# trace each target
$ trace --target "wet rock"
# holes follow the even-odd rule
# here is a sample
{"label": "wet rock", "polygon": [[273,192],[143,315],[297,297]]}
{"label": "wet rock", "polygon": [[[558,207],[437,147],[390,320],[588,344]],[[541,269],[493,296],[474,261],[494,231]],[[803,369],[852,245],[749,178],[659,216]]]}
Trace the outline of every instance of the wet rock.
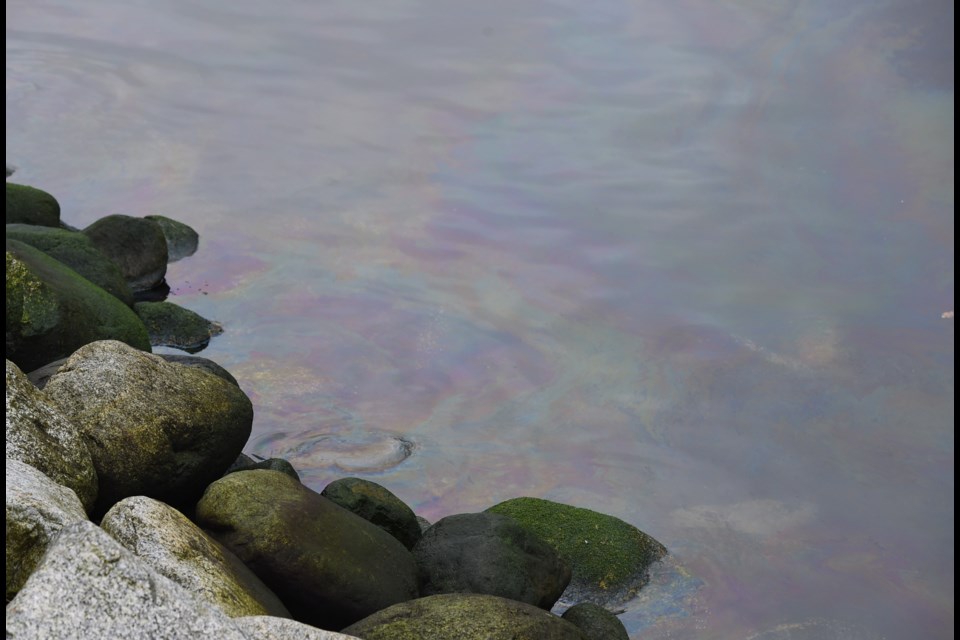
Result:
{"label": "wet rock", "polygon": [[178,511],[163,503],[144,496],[134,496],[123,500],[112,507],[103,518],[100,526],[115,539],[155,570],[188,590],[201,600],[215,606],[231,617],[262,615],[289,617],[289,612],[279,600],[235,555],[209,536]]}
{"label": "wet rock", "polygon": [[561,595],[570,580],[571,570],[552,547],[509,517],[492,513],[455,514],[441,519],[425,532],[413,551],[417,566],[421,595],[448,593],[476,593],[494,595],[529,604],[549,610]]}
{"label": "wet rock", "polygon": [[121,272],[134,292],[148,290],[164,281],[168,259],[166,238],[160,225],[152,220],[122,215],[111,215],[100,219],[85,228],[82,232],[89,237],[95,246],[120,267]]}
{"label": "wet rock", "polygon": [[323,630],[289,619],[265,616],[253,616],[235,619],[235,624],[252,639],[261,640],[360,640],[355,637],[335,632]]}
{"label": "wet rock", "polygon": [[98,341],[78,349],[48,382],[44,390],[84,434],[100,480],[97,512],[102,513],[119,500],[132,495],[146,495],[175,506],[192,504],[206,485],[221,475],[240,452],[251,432],[253,412],[250,400],[238,387],[201,369],[168,363],[161,357],[138,351],[116,341]]}
{"label": "wet rock", "polygon": [[81,346],[93,341],[107,339],[119,340],[144,351],[150,351],[149,337],[143,324],[133,311],[119,300],[66,266],[33,247],[15,240],[6,240],[6,356],[23,370],[29,371],[68,355]]}
{"label": "wet rock", "polygon": [[82,233],[59,228],[22,224],[7,224],[5,237],[29,244],[69,267],[94,284],[102,288],[128,306],[133,305],[133,294],[118,266],[92,244],[90,239]]}
{"label": "wet rock", "polygon": [[395,537],[409,549],[413,548],[421,537],[421,529],[413,510],[386,488],[374,482],[358,478],[344,478],[329,483],[320,494],[340,506],[369,521]]}
{"label": "wet rock", "polygon": [[73,491],[55,482],[33,467],[18,460],[8,458],[6,462],[5,483],[6,515],[5,541],[6,545],[6,597],[8,601],[19,592],[40,561],[51,542],[63,527],[71,523],[86,520],[83,506]]}
{"label": "wet rock", "polygon": [[257,470],[257,469],[278,471],[287,475],[299,482],[301,478],[293,466],[288,462],[280,458],[273,458],[261,460],[256,460],[241,453],[238,457],[225,472],[224,475],[240,471]]}
{"label": "wet rock", "polygon": [[192,353],[201,350],[207,346],[212,336],[222,333],[222,328],[219,324],[209,321],[198,314],[173,303],[165,302],[136,302],[133,308],[146,327],[150,338],[151,345],[178,348]]}
{"label": "wet rock", "polygon": [[239,384],[235,377],[224,368],[215,362],[206,358],[196,356],[173,354],[156,354],[168,362],[185,366],[195,367],[217,376],[239,387]]}
{"label": "wet rock", "polygon": [[183,223],[161,215],[149,215],[144,218],[155,222],[159,225],[166,239],[168,252],[168,263],[176,261],[194,254],[198,248],[199,236],[195,230]]}
{"label": "wet rock", "polygon": [[43,638],[71,639],[106,638],[113,640],[163,639],[168,640],[250,640],[231,619],[214,607],[197,600],[183,588],[156,572],[91,522],[79,522],[64,527],[33,574],[6,610],[6,638],[38,639]]}
{"label": "wet rock", "polygon": [[541,499],[524,497],[506,501],[492,507],[486,511],[509,516],[545,540],[572,566],[573,574],[570,584],[562,597],[563,602],[591,602],[601,605],[610,606],[630,600],[648,580],[648,567],[668,552],[663,545],[635,527],[614,517],[585,509]]}
{"label": "wet rock", "polygon": [[562,614],[562,618],[577,626],[590,640],[630,640],[624,624],[613,613],[594,603],[581,603],[570,608]]}
{"label": "wet rock", "polygon": [[474,594],[441,594],[404,602],[378,612],[342,630],[343,633],[352,634],[367,640],[512,640],[589,640],[574,624],[535,606],[495,596]]}
{"label": "wet rock", "polygon": [[92,459],[78,428],[46,394],[36,388],[13,363],[6,360],[6,456],[8,460],[14,459],[33,466],[54,481],[73,490],[87,512],[92,509],[97,497],[98,480]]}
{"label": "wet rock", "polygon": [[211,484],[196,507],[196,521],[242,560],[278,595],[297,620],[325,629],[338,629],[392,604],[417,597],[414,559],[400,542],[374,525],[340,507],[286,475],[276,471],[254,470],[232,473]]}
{"label": "wet rock", "polygon": [[49,193],[32,187],[8,182],[6,186],[6,224],[20,223],[53,227],[59,226],[60,218],[60,206],[56,199]]}

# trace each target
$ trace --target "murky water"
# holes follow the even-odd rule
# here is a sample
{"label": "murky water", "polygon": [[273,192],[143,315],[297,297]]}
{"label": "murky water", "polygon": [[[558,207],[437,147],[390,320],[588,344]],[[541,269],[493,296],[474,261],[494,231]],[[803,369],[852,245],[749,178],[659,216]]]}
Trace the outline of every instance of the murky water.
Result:
{"label": "murky water", "polygon": [[19,167],[16,179],[53,192],[76,227],[109,213],[168,215],[201,232],[200,252],[170,268],[171,299],[225,325],[204,354],[231,370],[257,407],[248,453],[288,457],[316,489],[345,474],[382,482],[430,520],[522,495],[545,497],[617,515],[661,539],[673,555],[622,617],[633,638],[949,638],[954,630],[954,324],[954,289],[953,3],[705,0],[273,2],[7,1],[6,159]]}

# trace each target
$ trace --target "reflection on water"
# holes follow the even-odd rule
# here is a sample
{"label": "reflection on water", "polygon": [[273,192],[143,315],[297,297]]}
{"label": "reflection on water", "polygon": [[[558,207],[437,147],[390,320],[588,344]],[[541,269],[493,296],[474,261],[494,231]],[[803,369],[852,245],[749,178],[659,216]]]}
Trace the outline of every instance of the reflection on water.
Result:
{"label": "reflection on water", "polygon": [[204,354],[231,370],[254,401],[257,414],[248,454],[286,456],[315,490],[346,474],[380,481],[430,520],[526,494],[615,514],[665,542],[672,555],[621,617],[634,638],[904,638],[953,636],[953,9],[946,2],[787,2],[631,1],[308,3],[221,3],[19,2],[7,3],[7,160],[18,167],[16,178],[57,194],[68,222],[80,227],[107,213],[161,214],[182,220],[202,233],[199,253],[169,267],[173,300],[225,325]]}

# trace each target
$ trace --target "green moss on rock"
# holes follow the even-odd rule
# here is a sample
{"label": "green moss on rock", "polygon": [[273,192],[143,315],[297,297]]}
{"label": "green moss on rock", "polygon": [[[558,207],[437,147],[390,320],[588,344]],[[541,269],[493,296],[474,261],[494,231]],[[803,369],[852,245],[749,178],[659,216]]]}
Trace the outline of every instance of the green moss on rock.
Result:
{"label": "green moss on rock", "polygon": [[572,566],[573,577],[563,600],[591,601],[601,605],[624,601],[633,597],[646,581],[648,567],[668,553],[666,548],[656,540],[633,526],[617,518],[590,510],[536,498],[524,497],[506,501],[492,507],[488,511],[510,516],[545,540]]}
{"label": "green moss on rock", "polygon": [[29,186],[12,183],[6,183],[6,224],[21,223],[54,227],[58,227],[60,223],[60,206],[56,199],[49,193]]}
{"label": "green moss on rock", "polygon": [[189,352],[196,352],[207,346],[211,337],[222,332],[220,325],[212,322],[192,311],[170,302],[142,302],[134,304],[134,310],[146,326],[152,346],[166,346],[182,349]]}

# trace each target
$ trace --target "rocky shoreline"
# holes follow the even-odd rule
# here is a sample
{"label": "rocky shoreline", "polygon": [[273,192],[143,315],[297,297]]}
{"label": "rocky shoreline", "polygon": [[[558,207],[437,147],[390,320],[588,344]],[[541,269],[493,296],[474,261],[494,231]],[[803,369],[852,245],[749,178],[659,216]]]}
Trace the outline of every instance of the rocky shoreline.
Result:
{"label": "rocky shoreline", "polygon": [[174,638],[371,639],[628,638],[614,612],[644,586],[650,565],[666,556],[667,548],[632,525],[592,510],[530,497],[517,497],[478,513],[451,514],[430,525],[384,486],[361,478],[342,478],[317,492],[302,484],[295,468],[283,459],[254,460],[241,453],[252,431],[253,405],[228,371],[206,358],[152,354],[151,346],[172,346],[188,352],[200,351],[222,328],[190,311],[164,300],[166,264],[196,252],[199,236],[186,225],[162,216],[106,216],[81,231],[62,223],[57,199],[41,190],[7,182],[6,426],[7,638]]}

